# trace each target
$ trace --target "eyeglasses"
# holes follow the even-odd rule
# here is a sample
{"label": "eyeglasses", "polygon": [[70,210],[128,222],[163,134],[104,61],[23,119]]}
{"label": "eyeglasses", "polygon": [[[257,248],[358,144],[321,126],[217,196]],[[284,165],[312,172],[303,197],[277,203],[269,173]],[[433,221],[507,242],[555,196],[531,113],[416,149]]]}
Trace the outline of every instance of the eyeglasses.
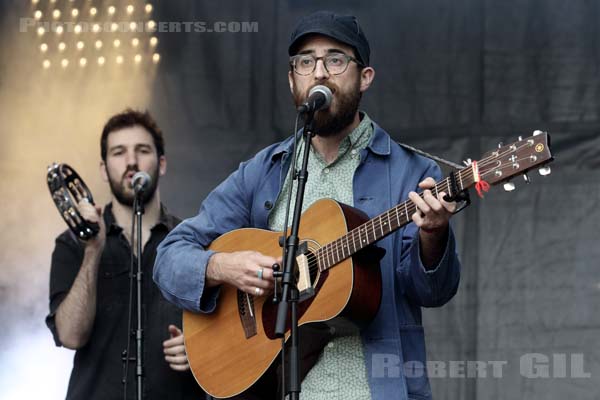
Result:
{"label": "eyeglasses", "polygon": [[300,75],[308,75],[314,72],[318,60],[322,60],[325,68],[327,72],[333,75],[338,75],[344,73],[347,69],[350,61],[353,61],[363,68],[365,66],[355,58],[343,53],[329,53],[321,57],[316,57],[310,54],[301,54],[290,57],[290,64],[296,73]]}

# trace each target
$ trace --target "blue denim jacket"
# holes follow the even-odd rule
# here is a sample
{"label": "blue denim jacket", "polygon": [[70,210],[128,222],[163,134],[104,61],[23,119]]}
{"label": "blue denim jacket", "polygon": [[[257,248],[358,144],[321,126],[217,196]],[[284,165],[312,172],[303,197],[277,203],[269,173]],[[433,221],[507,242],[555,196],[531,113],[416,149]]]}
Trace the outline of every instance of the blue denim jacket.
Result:
{"label": "blue denim jacket", "polygon": [[[458,288],[460,272],[460,264],[456,254],[454,236],[451,229],[444,254],[438,266],[426,271],[420,259],[418,228],[411,223],[376,244],[387,251],[380,263],[382,272],[383,290],[381,306],[374,320],[361,334],[365,352],[365,362],[373,400],[394,399],[431,399],[431,392],[425,368],[426,354],[420,307],[440,307],[452,298]],[[265,148],[250,160],[245,162],[210,194],[202,204],[198,215],[183,222],[170,232],[159,247],[154,268],[154,280],[168,300],[188,310],[209,313],[214,310],[218,299],[219,288],[205,288],[205,274],[207,262],[213,252],[204,250],[214,239],[227,232],[244,227],[267,228],[268,214],[280,191],[289,167],[293,141],[291,137],[285,141]],[[408,198],[408,193],[417,188],[419,182],[429,176],[440,180],[440,170],[435,163],[399,147],[377,123],[370,144],[361,153],[361,162],[355,173],[353,181],[354,205],[372,218]]]}

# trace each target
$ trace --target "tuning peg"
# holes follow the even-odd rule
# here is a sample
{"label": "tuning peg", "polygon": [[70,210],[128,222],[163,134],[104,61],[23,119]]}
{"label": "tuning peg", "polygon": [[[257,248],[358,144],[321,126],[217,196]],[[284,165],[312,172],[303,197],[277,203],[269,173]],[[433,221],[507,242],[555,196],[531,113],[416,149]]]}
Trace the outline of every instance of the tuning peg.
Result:
{"label": "tuning peg", "polygon": [[505,191],[510,192],[514,190],[515,190],[516,187],[514,183],[509,181],[509,182],[504,183],[503,187]]}
{"label": "tuning peg", "polygon": [[540,130],[536,130],[533,132],[533,136],[536,136],[544,133],[544,132]]}
{"label": "tuning peg", "polygon": [[503,142],[499,142],[498,145],[499,150],[503,145]]}
{"label": "tuning peg", "polygon": [[469,158],[465,159],[467,160],[463,160],[463,164],[466,166],[470,166],[472,164],[472,160]]}
{"label": "tuning peg", "polygon": [[518,137],[518,141],[522,141],[522,137],[520,134]]}
{"label": "tuning peg", "polygon": [[551,174],[551,168],[549,166],[545,166],[540,168],[539,167],[538,171],[541,176],[546,176],[550,174]]}
{"label": "tuning peg", "polygon": [[523,175],[524,181],[528,184],[530,183],[530,179],[527,174],[528,173],[524,173]]}

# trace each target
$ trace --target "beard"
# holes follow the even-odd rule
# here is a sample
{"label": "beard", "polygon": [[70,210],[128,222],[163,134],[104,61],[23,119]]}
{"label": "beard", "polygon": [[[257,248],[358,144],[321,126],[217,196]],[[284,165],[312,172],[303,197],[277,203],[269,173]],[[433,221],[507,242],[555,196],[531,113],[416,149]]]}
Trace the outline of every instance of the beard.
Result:
{"label": "beard", "polygon": [[[113,179],[108,173],[108,179],[111,191],[117,201],[121,204],[129,207],[133,207],[135,196],[134,191],[127,179],[126,176],[128,172],[139,172],[139,168],[137,166],[133,166],[127,168],[120,180]],[[148,188],[142,193],[141,198],[142,204],[145,205],[153,198],[158,186],[159,172],[159,166],[157,165],[155,169],[149,172],[150,178],[150,183]]]}
{"label": "beard", "polygon": [[[336,135],[350,125],[354,120],[360,101],[362,95],[359,89],[360,85],[360,75],[352,86],[347,92],[343,92],[333,84],[330,83],[323,85],[335,92],[333,101],[329,108],[317,111],[314,116],[314,133],[319,136],[324,137],[328,137]],[[295,89],[293,95],[294,101],[297,107],[301,105],[309,95],[300,93]],[[311,90],[312,86],[307,92]]]}

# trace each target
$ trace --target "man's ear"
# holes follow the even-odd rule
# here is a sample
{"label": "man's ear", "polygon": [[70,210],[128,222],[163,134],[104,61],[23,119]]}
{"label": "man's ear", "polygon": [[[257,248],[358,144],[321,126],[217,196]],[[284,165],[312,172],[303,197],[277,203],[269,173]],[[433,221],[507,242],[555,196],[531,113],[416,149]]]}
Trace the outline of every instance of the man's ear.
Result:
{"label": "man's ear", "polygon": [[108,182],[108,174],[106,168],[106,164],[104,160],[100,161],[99,166],[100,175],[102,179],[104,182]]}
{"label": "man's ear", "polygon": [[290,71],[288,71],[288,79],[290,90],[293,95],[294,92],[294,87],[295,85],[293,77],[293,73],[290,69]]}
{"label": "man's ear", "polygon": [[365,92],[370,86],[374,79],[375,75],[375,70],[371,67],[366,67],[361,70],[361,74],[360,78],[361,82],[360,85],[360,89],[361,93]]}
{"label": "man's ear", "polygon": [[165,156],[163,155],[159,157],[159,176],[162,176],[166,174],[167,168],[167,161]]}

